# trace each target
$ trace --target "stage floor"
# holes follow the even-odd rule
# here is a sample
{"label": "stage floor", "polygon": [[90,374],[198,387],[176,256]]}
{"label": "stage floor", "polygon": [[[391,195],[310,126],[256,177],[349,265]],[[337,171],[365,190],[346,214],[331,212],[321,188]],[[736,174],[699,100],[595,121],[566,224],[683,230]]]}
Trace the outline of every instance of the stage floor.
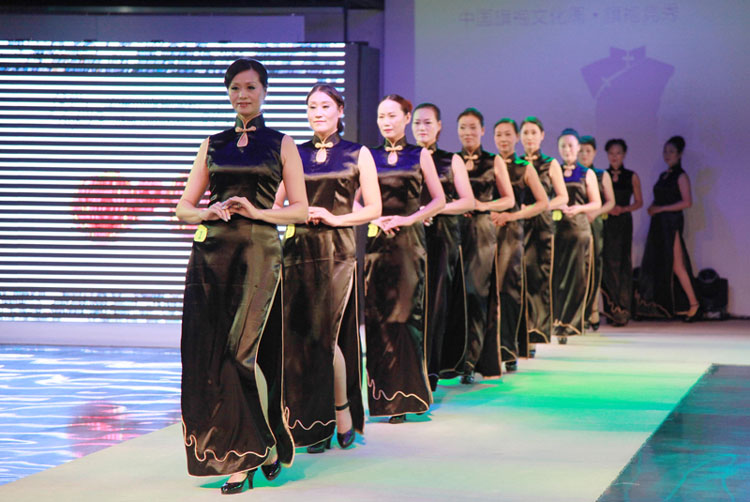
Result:
{"label": "stage floor", "polygon": [[[352,450],[344,451],[336,447],[322,455],[296,454],[294,465],[272,483],[257,475],[255,490],[236,496],[266,501],[382,501],[398,500],[433,501],[596,501],[605,493],[641,448],[712,365],[750,365],[750,321],[695,323],[636,323],[617,329],[605,327],[597,334],[571,339],[568,345],[539,346],[536,360],[520,361],[518,373],[464,387],[452,379],[439,386],[431,412],[419,417],[410,415],[406,424],[392,425],[381,419],[372,419]],[[189,478],[186,473],[180,425],[175,424],[1,486],[0,500],[110,501],[182,501],[215,500],[224,478]],[[684,488],[690,485],[692,468],[676,464],[683,472],[681,491],[672,491],[669,500],[750,500],[748,483],[729,483],[737,492],[712,491],[716,498],[691,496]],[[750,479],[748,463],[735,463],[729,482]],[[718,385],[716,392],[740,392],[746,396],[749,389]],[[745,413],[745,420],[732,422],[747,434],[750,420]],[[691,451],[680,452],[690,461]]]}

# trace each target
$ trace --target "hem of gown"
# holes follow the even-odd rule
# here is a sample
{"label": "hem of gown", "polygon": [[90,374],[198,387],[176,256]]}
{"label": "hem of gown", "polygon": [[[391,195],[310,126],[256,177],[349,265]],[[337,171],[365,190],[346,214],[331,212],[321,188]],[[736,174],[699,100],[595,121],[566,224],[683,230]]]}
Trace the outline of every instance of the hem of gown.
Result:
{"label": "hem of gown", "polygon": [[[428,411],[431,405],[425,401],[419,396],[413,393],[408,394],[402,391],[398,390],[391,394],[391,397],[384,391],[377,389],[372,379],[368,377],[368,385],[372,390],[372,399],[377,402],[383,399],[387,401],[393,401],[397,398],[399,394],[406,399],[415,399],[424,405],[425,409],[418,409],[414,411],[409,410],[405,410],[394,413],[376,413],[370,412],[370,417],[385,416],[391,416],[395,414],[410,413],[422,413]],[[380,395],[381,397],[377,397],[376,393]]]}

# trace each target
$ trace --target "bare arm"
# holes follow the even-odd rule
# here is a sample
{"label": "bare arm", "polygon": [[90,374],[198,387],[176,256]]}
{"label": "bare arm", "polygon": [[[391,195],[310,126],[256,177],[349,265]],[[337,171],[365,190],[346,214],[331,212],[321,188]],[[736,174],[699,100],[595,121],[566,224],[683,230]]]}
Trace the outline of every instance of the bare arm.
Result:
{"label": "bare arm", "polygon": [[206,164],[206,160],[208,145],[208,138],[202,142],[188,178],[184,191],[176,207],[176,216],[182,221],[187,223],[196,224],[206,220],[214,220],[221,219],[225,221],[229,220],[231,216],[230,212],[223,203],[215,203],[207,208],[202,210],[197,207],[208,186],[209,180],[209,172]]}
{"label": "bare arm", "polygon": [[599,191],[597,179],[593,170],[588,169],[585,176],[585,183],[588,202],[585,204],[574,204],[563,210],[564,213],[571,216],[580,213],[587,213],[601,209],[601,197]]}
{"label": "bare arm", "polygon": [[496,184],[500,195],[498,199],[488,202],[476,201],[476,209],[486,211],[504,211],[511,208],[515,205],[515,198],[514,194],[505,162],[500,155],[496,155],[494,161],[494,172]]}
{"label": "bare arm", "polygon": [[599,215],[608,213],[614,208],[615,204],[614,192],[612,182],[609,173],[605,171],[602,177],[602,193],[600,194],[603,200],[600,209],[596,211],[592,211],[588,213],[590,221],[593,221]]}
{"label": "bare arm", "polygon": [[549,210],[562,209],[568,204],[569,199],[561,167],[557,160],[553,159],[550,164],[549,173],[555,195],[549,202]]}
{"label": "bare arm", "polygon": [[273,208],[284,208],[284,203],[286,199],[286,192],[283,180],[280,184],[276,194],[274,203]]}
{"label": "bare arm", "polygon": [[358,162],[360,187],[355,196],[357,200],[361,194],[365,206],[355,203],[352,212],[341,215],[333,215],[326,208],[311,206],[309,210],[311,219],[320,221],[331,226],[350,226],[359,225],[373,220],[381,216],[382,210],[382,203],[377,173],[373,158],[368,148],[363,146],[360,151]]}
{"label": "bare arm", "polygon": [[452,158],[451,168],[453,173],[454,185],[459,198],[447,203],[440,214],[447,214],[452,215],[463,214],[473,210],[475,206],[474,197],[465,164],[458,155],[454,154]]}
{"label": "bare arm", "polygon": [[681,197],[681,201],[665,206],[658,206],[652,205],[649,209],[649,214],[651,215],[662,212],[680,211],[691,207],[692,203],[691,188],[689,179],[686,173],[682,173],[678,178],[678,185]]}

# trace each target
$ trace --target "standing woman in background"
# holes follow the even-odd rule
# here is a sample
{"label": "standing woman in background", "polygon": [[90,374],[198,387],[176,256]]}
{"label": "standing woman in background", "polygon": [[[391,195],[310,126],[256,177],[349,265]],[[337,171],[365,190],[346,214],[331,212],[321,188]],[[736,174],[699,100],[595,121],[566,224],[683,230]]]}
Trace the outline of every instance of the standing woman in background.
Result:
{"label": "standing woman in background", "polygon": [[[432,220],[431,224],[425,227],[427,254],[427,284],[426,353],[429,382],[432,390],[436,390],[438,380],[441,374],[454,376],[464,353],[466,342],[466,314],[464,284],[460,243],[460,215],[474,209],[474,198],[464,163],[458,155],[439,149],[437,143],[442,127],[439,107],[430,103],[422,103],[415,108],[412,126],[412,131],[418,145],[425,148],[431,153],[446,199],[446,205]],[[423,203],[428,204],[432,197],[426,187],[422,193]]]}
{"label": "standing woman in background", "polygon": [[[528,354],[528,343],[523,313],[525,287],[524,254],[524,220],[536,216],[547,209],[549,202],[546,193],[532,164],[518,157],[515,152],[515,146],[518,141],[518,126],[514,119],[504,118],[495,123],[494,138],[499,154],[505,160],[514,194],[515,204],[512,210],[491,213],[491,219],[498,228],[498,247],[495,268],[495,273],[499,294],[502,359],[508,372],[517,369],[517,358]],[[529,189],[534,199],[532,204],[521,207]]]}
{"label": "standing woman in background", "polygon": [[585,328],[591,327],[594,331],[598,330],[600,324],[599,307],[599,296],[602,274],[603,261],[602,257],[603,247],[603,224],[607,214],[615,206],[615,198],[611,178],[607,171],[595,168],[593,164],[596,153],[596,140],[591,136],[583,136],[580,140],[580,148],[578,159],[581,165],[592,170],[596,176],[600,195],[602,199],[602,206],[597,210],[593,210],[587,213],[591,227],[592,237],[592,265],[589,277],[589,292],[587,296],[587,305],[585,311]]}
{"label": "standing woman in background", "polygon": [[[382,216],[369,224],[365,261],[365,313],[369,408],[371,416],[391,416],[389,423],[403,423],[407,413],[421,413],[428,410],[432,400],[426,373],[425,346],[425,276],[426,256],[423,220],[437,214],[445,205],[445,199],[432,157],[428,149],[406,143],[405,130],[411,119],[412,104],[399,95],[388,95],[378,105],[377,124],[386,143],[372,150],[378,175],[382,200]],[[425,184],[432,198],[426,206],[420,208],[421,195]]]}
{"label": "standing woman in background", "polygon": [[[482,114],[476,108],[468,108],[458,115],[458,133],[462,146],[460,154],[465,163],[475,201],[475,209],[464,216],[461,231],[461,245],[464,262],[467,314],[467,348],[463,365],[461,383],[470,384],[474,382],[474,372],[478,371],[485,376],[499,376],[501,372],[501,354],[498,323],[489,317],[498,315],[499,304],[495,282],[492,275],[497,243],[496,231],[490,216],[490,211],[502,211],[513,207],[514,198],[506,166],[503,159],[482,149],[481,139],[485,132]],[[478,367],[481,359],[482,367]],[[488,341],[488,326],[490,330]]]}
{"label": "standing woman in background", "polygon": [[623,164],[627,150],[627,145],[623,139],[609,139],[605,146],[609,162],[608,173],[611,177],[615,198],[615,205],[609,212],[603,226],[602,275],[601,289],[603,304],[603,314],[612,326],[625,326],[630,319],[633,295],[632,239],[633,233],[632,212],[643,206],[640,178],[635,172],[625,168]]}
{"label": "standing woman in background", "polygon": [[572,129],[564,129],[558,139],[558,146],[563,164],[563,175],[570,202],[561,209],[562,217],[557,219],[554,242],[553,285],[553,334],[558,337],[559,344],[566,344],[568,336],[583,334],[586,308],[586,301],[591,261],[591,227],[587,217],[588,212],[597,210],[602,206],[596,176],[593,171],[584,167],[577,162],[580,147],[578,133]]}
{"label": "standing woman in background", "polygon": [[[268,480],[278,476],[282,464],[291,465],[295,449],[282,409],[283,356],[282,325],[282,252],[276,225],[303,222],[308,214],[301,160],[292,138],[265,126],[260,109],[266,95],[268,76],[264,66],[255,60],[240,59],[230,65],[224,79],[232,105],[237,113],[235,127],[210,137],[202,143],[176,211],[177,217],[184,222],[198,224],[187,272],[184,299],[181,347],[182,359],[182,419],[189,474],[197,476],[232,475],[220,490],[225,494],[241,492],[247,479],[250,489],[256,468],[260,466]],[[283,179],[290,203],[285,208],[273,208],[274,196]],[[211,193],[208,209],[197,207],[207,187]]]}
{"label": "standing woman in background", "polygon": [[[285,359],[284,388],[287,417],[296,447],[308,446],[308,453],[321,453],[328,447],[335,428],[339,445],[345,449],[353,443],[356,431],[362,433],[364,428],[364,409],[361,391],[361,355],[357,314],[355,225],[362,224],[381,216],[381,202],[376,169],[370,152],[365,146],[341,139],[344,99],[332,85],[318,84],[307,95],[307,116],[314,134],[312,140],[298,146],[305,175],[305,184],[309,206],[306,224],[288,226],[284,243],[284,333]],[[282,208],[286,194],[283,183],[277,194],[276,205]],[[352,211],[358,189],[365,204]]]}
{"label": "standing woman in background", "polygon": [[[638,282],[636,297],[637,314],[644,317],[671,318],[675,316],[683,316],[686,321],[696,320],[699,313],[699,303],[694,291],[691,265],[683,238],[684,222],[683,210],[692,206],[692,200],[690,182],[686,172],[681,168],[681,159],[685,146],[685,140],[680,136],[674,136],[664,144],[663,157],[669,169],[662,173],[654,187],[654,202],[648,209],[651,220]],[[676,275],[678,281],[676,285],[674,280]]]}
{"label": "standing woman in background", "polygon": [[[552,335],[552,303],[551,292],[552,254],[554,235],[554,223],[551,210],[560,209],[568,204],[568,195],[560,166],[557,160],[541,153],[541,144],[544,138],[544,127],[537,117],[529,116],[521,124],[521,140],[525,153],[522,159],[532,163],[547,194],[549,201],[548,209],[533,217],[525,220],[526,301],[526,321],[529,344],[529,356],[534,357],[536,343],[549,343]],[[534,202],[528,192],[524,204],[528,205]]]}

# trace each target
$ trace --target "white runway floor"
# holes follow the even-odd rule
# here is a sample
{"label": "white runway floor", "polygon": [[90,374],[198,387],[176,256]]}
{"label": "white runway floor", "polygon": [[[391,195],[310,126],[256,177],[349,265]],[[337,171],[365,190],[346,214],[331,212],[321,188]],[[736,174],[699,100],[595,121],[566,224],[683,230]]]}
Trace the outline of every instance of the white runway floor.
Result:
{"label": "white runway floor", "polygon": [[[633,323],[625,328],[614,329],[603,326],[599,333],[571,339],[568,345],[539,346],[536,360],[520,361],[518,372],[465,387],[452,380],[439,387],[431,413],[420,417],[409,416],[406,424],[392,425],[380,419],[366,423],[366,435],[350,450],[334,449],[318,456],[299,452],[291,469],[285,469],[275,483],[268,482],[258,473],[254,490],[233,496],[233,500],[283,501],[491,501],[576,502],[595,501],[711,363],[750,365],[750,321],[694,323]],[[174,425],[0,487],[1,501],[186,501],[217,500],[223,478],[191,478],[187,476],[180,426]]]}

